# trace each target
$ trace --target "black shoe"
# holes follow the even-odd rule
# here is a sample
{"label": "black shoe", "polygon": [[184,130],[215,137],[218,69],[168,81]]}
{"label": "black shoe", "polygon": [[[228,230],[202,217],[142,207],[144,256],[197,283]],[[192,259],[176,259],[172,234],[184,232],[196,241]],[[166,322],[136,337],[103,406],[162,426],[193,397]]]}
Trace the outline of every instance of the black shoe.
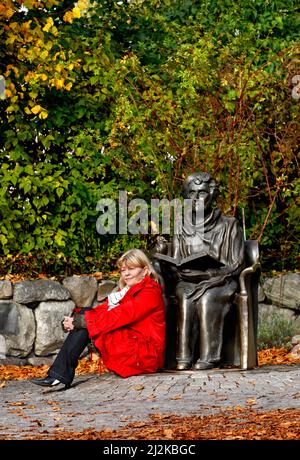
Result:
{"label": "black shoe", "polygon": [[33,383],[37,385],[42,386],[50,387],[58,385],[62,383],[57,379],[47,376],[48,377],[34,379],[30,380]]}

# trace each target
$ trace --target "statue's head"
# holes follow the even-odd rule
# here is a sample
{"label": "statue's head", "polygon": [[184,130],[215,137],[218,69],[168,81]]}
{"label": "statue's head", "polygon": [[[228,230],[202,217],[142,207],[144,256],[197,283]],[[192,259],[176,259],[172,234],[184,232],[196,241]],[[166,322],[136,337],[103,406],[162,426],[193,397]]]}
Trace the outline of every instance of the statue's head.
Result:
{"label": "statue's head", "polygon": [[209,173],[203,172],[197,172],[189,175],[184,182],[183,187],[183,194],[184,198],[193,200],[193,208],[196,208],[198,206],[203,206],[205,211],[210,209],[212,203],[216,196],[217,192],[217,186],[216,182]]}

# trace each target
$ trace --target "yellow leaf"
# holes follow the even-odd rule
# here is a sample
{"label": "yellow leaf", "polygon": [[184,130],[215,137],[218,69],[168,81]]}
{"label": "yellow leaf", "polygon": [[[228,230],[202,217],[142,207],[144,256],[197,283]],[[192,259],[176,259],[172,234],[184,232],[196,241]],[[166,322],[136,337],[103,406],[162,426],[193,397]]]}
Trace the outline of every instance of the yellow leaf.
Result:
{"label": "yellow leaf", "polygon": [[13,44],[17,37],[18,36],[12,35],[6,40],[6,44]]}
{"label": "yellow leaf", "polygon": [[236,407],[235,405],[233,409],[237,411],[243,411],[243,408],[241,406],[237,405]]}
{"label": "yellow leaf", "polygon": [[15,107],[11,105],[7,107],[6,112],[8,113],[12,113],[15,109],[13,108]]}
{"label": "yellow leaf", "polygon": [[44,81],[46,81],[48,77],[46,77],[48,76],[44,73],[40,75],[41,79]]}
{"label": "yellow leaf", "polygon": [[39,114],[39,118],[41,119],[45,119],[49,116],[48,115],[47,111],[44,110],[40,112],[42,113]]}
{"label": "yellow leaf", "polygon": [[29,107],[25,107],[25,109],[24,109],[26,114],[30,115],[31,113],[31,111]]}
{"label": "yellow leaf", "polygon": [[70,11],[68,11],[68,13],[67,11],[63,17],[63,20],[66,22],[72,23],[73,21],[73,13]]}
{"label": "yellow leaf", "polygon": [[64,83],[64,79],[55,79],[55,83],[56,89],[61,89],[63,87]]}
{"label": "yellow leaf", "polygon": [[72,87],[72,83],[70,81],[65,87],[66,90],[69,91],[70,91]]}
{"label": "yellow leaf", "polygon": [[74,7],[72,10],[73,16],[75,18],[79,18],[81,17],[80,10],[78,7]]}
{"label": "yellow leaf", "polygon": [[83,10],[84,10],[88,9],[89,5],[89,0],[78,0],[77,4],[79,9],[82,11]]}
{"label": "yellow leaf", "polygon": [[53,17],[49,17],[46,22],[46,24],[42,30],[46,32],[50,32],[49,31],[54,24],[54,22],[52,18]]}
{"label": "yellow leaf", "polygon": [[40,54],[40,56],[42,59],[46,59],[49,54],[47,50],[43,50]]}
{"label": "yellow leaf", "polygon": [[6,8],[4,12],[5,15],[7,19],[9,19],[14,15],[15,11],[11,8]]}
{"label": "yellow leaf", "polygon": [[24,78],[25,82],[26,82],[30,81],[31,77],[31,72],[28,73],[28,74],[24,76]]}
{"label": "yellow leaf", "polygon": [[32,113],[37,114],[40,112],[41,112],[42,108],[40,105],[35,105],[37,106],[34,106],[31,110]]}
{"label": "yellow leaf", "polygon": [[145,387],[142,385],[138,385],[134,387],[133,386],[134,390],[139,391],[143,390]]}
{"label": "yellow leaf", "polygon": [[16,22],[12,22],[11,24],[10,22],[9,28],[15,31],[17,31],[19,28],[19,24]]}

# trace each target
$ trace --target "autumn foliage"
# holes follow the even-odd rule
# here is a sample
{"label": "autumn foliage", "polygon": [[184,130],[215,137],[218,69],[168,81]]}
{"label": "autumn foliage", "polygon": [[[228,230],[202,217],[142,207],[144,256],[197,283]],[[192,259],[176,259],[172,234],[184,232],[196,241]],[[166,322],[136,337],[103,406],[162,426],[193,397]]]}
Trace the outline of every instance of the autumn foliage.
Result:
{"label": "autumn foliage", "polygon": [[118,1],[0,0],[0,75],[5,78],[5,94],[0,94],[0,179],[1,183],[0,272],[26,272],[60,274],[70,271],[89,272],[112,268],[115,259],[130,245],[148,246],[153,242],[150,235],[99,235],[96,230],[97,203],[100,198],[118,199],[119,190],[126,190],[130,199],[173,198],[180,195],[183,180],[190,171],[203,170],[210,171],[220,184],[218,204],[224,213],[241,218],[244,210],[247,238],[259,239],[262,259],[268,269],[291,270],[297,268],[299,217],[299,182],[297,157],[299,145],[299,85],[294,78],[300,75],[299,48],[298,1],[292,0],[267,2],[263,0],[192,0],[181,2],[174,0]]}
{"label": "autumn foliage", "polygon": [[[44,377],[47,373],[49,366],[45,365],[34,366],[26,365],[22,366],[10,365],[0,365],[0,382],[14,379],[19,380],[23,380]],[[92,373],[97,373],[101,374],[107,371],[100,357],[96,354],[92,354],[90,357],[81,359],[76,370],[76,375],[80,375]]]}

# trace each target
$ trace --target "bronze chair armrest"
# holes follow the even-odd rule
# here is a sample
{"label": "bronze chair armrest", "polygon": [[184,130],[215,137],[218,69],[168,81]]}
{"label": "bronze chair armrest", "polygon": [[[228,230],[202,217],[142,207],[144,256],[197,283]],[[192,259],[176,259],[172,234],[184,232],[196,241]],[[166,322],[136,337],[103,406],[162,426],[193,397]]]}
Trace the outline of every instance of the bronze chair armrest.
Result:
{"label": "bronze chair armrest", "polygon": [[239,277],[240,290],[240,294],[243,295],[247,295],[247,293],[245,279],[247,275],[255,272],[260,268],[260,264],[258,261],[251,266],[244,269],[241,273]]}

